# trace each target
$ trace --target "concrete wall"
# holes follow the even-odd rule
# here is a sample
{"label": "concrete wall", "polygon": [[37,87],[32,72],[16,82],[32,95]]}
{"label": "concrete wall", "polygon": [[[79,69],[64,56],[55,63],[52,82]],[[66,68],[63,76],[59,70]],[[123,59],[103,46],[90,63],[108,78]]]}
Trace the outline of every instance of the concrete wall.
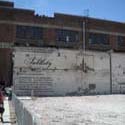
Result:
{"label": "concrete wall", "polygon": [[[46,95],[66,95],[85,94],[96,93],[105,94],[109,94],[110,92],[110,69],[109,56],[107,53],[99,52],[95,52],[87,51],[84,58],[82,51],[77,51],[62,49],[57,50],[57,49],[46,48],[42,49],[32,48],[16,48],[13,54],[14,54],[14,70],[13,79],[14,89],[15,93],[19,95],[41,95],[39,96]],[[112,53],[112,75],[113,83],[112,87],[113,89],[113,93],[116,93],[125,92],[125,59],[125,55],[121,53]],[[90,84],[95,84],[95,88],[91,88]],[[119,83],[123,84],[120,87]],[[86,70],[83,69],[84,65]],[[85,57],[85,62],[84,60]]]}

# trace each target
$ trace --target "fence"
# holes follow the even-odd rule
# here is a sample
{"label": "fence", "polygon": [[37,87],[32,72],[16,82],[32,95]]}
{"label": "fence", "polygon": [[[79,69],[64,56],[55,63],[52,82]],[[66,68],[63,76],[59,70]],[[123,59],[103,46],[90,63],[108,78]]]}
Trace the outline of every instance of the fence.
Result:
{"label": "fence", "polygon": [[[41,122],[40,118],[39,118],[34,114],[30,114],[32,113],[28,111],[28,110],[21,101],[21,99],[20,99],[14,94],[13,93],[12,100],[13,104],[15,108],[15,112],[17,117],[17,121],[18,125],[41,125]],[[26,100],[25,98],[24,100]]]}

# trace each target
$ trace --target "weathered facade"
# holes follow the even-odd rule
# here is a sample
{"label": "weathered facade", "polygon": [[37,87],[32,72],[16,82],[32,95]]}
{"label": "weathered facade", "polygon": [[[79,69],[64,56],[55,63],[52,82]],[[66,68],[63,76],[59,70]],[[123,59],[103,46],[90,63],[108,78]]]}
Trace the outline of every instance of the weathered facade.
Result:
{"label": "weathered facade", "polygon": [[[84,47],[84,45],[86,45],[86,49],[93,50],[106,51],[111,49],[115,51],[125,51],[125,24],[123,23],[117,22],[98,19],[87,17],[78,16],[70,15],[56,13],[55,12],[54,17],[41,16],[37,15],[36,16],[34,11],[25,9],[15,8],[13,2],[10,2],[0,1],[0,40],[0,77],[1,79],[5,79],[7,83],[12,84],[10,83],[11,73],[10,75],[12,63],[11,59],[12,55],[12,47],[15,46],[25,46],[46,47],[68,48],[76,49],[80,49]],[[5,69],[2,68],[4,63]],[[83,44],[85,40],[86,44]]]}
{"label": "weathered facade", "polygon": [[[111,55],[112,59],[111,66],[110,63],[110,58],[109,54],[104,52],[100,52],[86,51],[85,57],[84,55],[83,57],[83,52],[78,50],[59,49],[49,48],[28,48],[30,47],[24,48],[15,48],[13,60],[14,60],[14,71],[13,78],[14,86],[14,90],[17,95],[32,96],[50,96],[69,95],[92,94],[98,94],[121,93],[125,93],[125,55],[120,53],[112,53]],[[112,84],[110,79],[110,78],[112,78]],[[110,70],[112,66],[112,70],[110,72]]]}

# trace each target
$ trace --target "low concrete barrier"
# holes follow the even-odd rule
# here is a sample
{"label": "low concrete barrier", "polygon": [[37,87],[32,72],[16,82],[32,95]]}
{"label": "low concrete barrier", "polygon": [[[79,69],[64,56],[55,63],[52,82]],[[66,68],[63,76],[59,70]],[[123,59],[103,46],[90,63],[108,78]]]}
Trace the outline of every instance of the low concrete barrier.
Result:
{"label": "low concrete barrier", "polygon": [[[15,108],[15,112],[17,119],[18,125],[41,125],[41,123],[40,119],[36,116],[34,115],[36,114],[31,114],[21,101],[21,98],[16,96],[13,92],[12,97],[12,101]],[[25,99],[24,97],[23,99]]]}

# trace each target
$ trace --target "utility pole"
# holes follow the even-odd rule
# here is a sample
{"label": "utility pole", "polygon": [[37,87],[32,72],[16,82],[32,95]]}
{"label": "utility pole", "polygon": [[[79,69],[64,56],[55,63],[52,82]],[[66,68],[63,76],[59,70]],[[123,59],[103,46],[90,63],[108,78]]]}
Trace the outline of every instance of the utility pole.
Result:
{"label": "utility pole", "polygon": [[84,64],[83,67],[85,72],[86,70],[85,60],[86,52],[86,19],[88,19],[89,13],[89,9],[85,9],[84,11],[85,19],[83,22],[82,27],[83,25],[83,30],[82,28],[83,32],[83,56]]}

